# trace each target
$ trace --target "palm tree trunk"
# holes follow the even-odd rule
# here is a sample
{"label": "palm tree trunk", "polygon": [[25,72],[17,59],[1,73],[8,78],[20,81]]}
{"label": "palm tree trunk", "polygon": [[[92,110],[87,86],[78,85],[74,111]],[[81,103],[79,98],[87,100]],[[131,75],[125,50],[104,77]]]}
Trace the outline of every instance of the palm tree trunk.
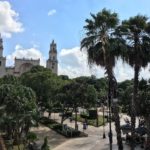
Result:
{"label": "palm tree trunk", "polygon": [[118,104],[115,104],[113,108],[114,114],[115,126],[116,128],[117,138],[118,150],[123,150],[123,146],[121,132],[120,123],[119,110]]}
{"label": "palm tree trunk", "polygon": [[135,146],[134,142],[135,136],[135,131],[136,117],[136,105],[138,90],[138,83],[139,81],[138,80],[140,68],[138,65],[135,65],[134,72],[134,90],[133,88],[134,92],[133,90],[133,95],[131,107],[131,135],[132,139],[131,146],[131,150],[134,150]]}
{"label": "palm tree trunk", "polygon": [[[118,104],[114,104],[113,107],[114,105],[113,109],[115,124],[116,131],[117,135],[117,138],[118,150],[123,150],[123,145],[121,133],[120,123],[119,110]],[[114,77],[112,68],[111,68],[109,64],[107,67],[107,72],[109,80],[109,90],[110,90],[109,94],[112,95],[109,97],[114,97],[114,92],[117,90],[116,83],[117,85],[116,81],[115,77]],[[112,101],[111,99],[110,101]]]}

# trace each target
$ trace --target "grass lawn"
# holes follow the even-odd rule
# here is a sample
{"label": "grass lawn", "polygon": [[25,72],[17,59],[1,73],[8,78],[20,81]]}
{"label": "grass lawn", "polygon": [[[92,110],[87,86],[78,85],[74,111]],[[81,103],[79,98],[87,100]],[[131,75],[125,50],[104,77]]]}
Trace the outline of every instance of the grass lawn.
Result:
{"label": "grass lawn", "polygon": [[[97,127],[97,120],[95,119],[88,119],[87,121],[89,126],[90,125]],[[103,124],[103,116],[100,116],[99,114],[98,121],[98,126],[102,126]],[[84,122],[85,119],[80,117],[79,113],[77,116],[77,121],[82,122]],[[104,124],[107,122],[106,117],[104,120]],[[74,120],[75,119],[75,115],[73,115]]]}
{"label": "grass lawn", "polygon": [[[13,150],[19,150],[17,145],[15,145],[14,147],[13,145]],[[24,150],[24,146],[22,145],[20,145],[20,150]]]}

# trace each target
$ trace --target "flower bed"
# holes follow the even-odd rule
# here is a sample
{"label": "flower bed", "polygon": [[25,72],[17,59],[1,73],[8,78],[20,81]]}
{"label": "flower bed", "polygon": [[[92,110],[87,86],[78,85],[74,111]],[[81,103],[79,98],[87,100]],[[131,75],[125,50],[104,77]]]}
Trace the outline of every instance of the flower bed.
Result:
{"label": "flower bed", "polygon": [[71,138],[74,137],[85,137],[89,136],[87,134],[80,131],[76,130],[75,129],[70,127],[66,125],[63,125],[63,126],[59,123],[51,119],[49,119],[45,117],[42,117],[40,122],[46,126],[52,129],[58,133],[63,135],[63,136]]}

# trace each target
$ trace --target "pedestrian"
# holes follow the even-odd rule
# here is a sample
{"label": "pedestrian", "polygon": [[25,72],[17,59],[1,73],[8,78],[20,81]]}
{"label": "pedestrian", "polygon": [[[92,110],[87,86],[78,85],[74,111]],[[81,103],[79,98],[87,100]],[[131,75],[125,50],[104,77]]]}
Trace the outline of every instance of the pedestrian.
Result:
{"label": "pedestrian", "polygon": [[110,142],[113,143],[113,137],[112,139],[113,135],[112,132],[109,132],[108,135]]}
{"label": "pedestrian", "polygon": [[72,117],[70,117],[70,123],[72,123]]}
{"label": "pedestrian", "polygon": [[86,130],[86,123],[84,121],[83,126],[83,130]]}
{"label": "pedestrian", "polygon": [[88,122],[86,122],[86,130],[88,127]]}
{"label": "pedestrian", "polygon": [[78,124],[76,124],[76,129],[78,132]]}

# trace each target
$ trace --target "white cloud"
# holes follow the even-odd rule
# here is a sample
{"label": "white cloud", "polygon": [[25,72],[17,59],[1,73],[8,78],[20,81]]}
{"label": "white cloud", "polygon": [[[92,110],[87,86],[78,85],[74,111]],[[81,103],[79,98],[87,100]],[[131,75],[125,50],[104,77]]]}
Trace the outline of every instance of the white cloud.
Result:
{"label": "white cloud", "polygon": [[40,50],[37,49],[33,47],[31,48],[27,48],[27,49],[22,47],[22,46],[18,44],[18,45],[15,46],[15,50],[12,54],[7,56],[7,66],[9,65],[13,65],[14,63],[15,56],[17,58],[23,58],[32,59],[30,58],[35,59],[40,59],[40,65],[45,66],[46,66],[46,62],[45,58],[40,51]]}
{"label": "white cloud", "polygon": [[22,32],[24,30],[22,26],[22,23],[18,21],[19,14],[16,12],[11,8],[11,4],[9,2],[5,1],[0,1],[0,34],[1,32],[3,36],[7,37],[11,37],[11,34],[14,33]]}
{"label": "white cloud", "polygon": [[55,11],[57,10],[53,9],[48,12],[48,16],[51,16],[55,14],[57,12]]}
{"label": "white cloud", "polygon": [[[59,54],[58,58],[59,64],[58,70],[59,74],[62,74],[67,75],[71,78],[77,77],[80,76],[89,76],[91,75],[102,76],[100,77],[104,76],[104,71],[101,67],[98,67],[94,66],[91,68],[89,68],[87,60],[87,56],[86,52],[82,51],[81,52],[79,47],[74,47],[76,48],[68,49],[62,49]],[[101,68],[101,70],[99,69]]]}
{"label": "white cloud", "polygon": [[141,69],[141,73],[139,74],[142,76],[139,76],[147,79],[150,79],[150,64],[148,64],[148,67],[144,68]]}
{"label": "white cloud", "polygon": [[133,70],[128,64],[124,63],[123,62],[121,59],[119,59],[116,64],[115,69],[114,67],[114,71],[117,81],[123,81],[127,79],[130,79],[134,77],[134,73]]}
{"label": "white cloud", "polygon": [[[87,55],[85,51],[80,51],[80,49],[79,47],[75,47],[71,49],[62,49],[59,54],[58,59],[59,63],[59,67],[58,71],[60,75],[61,74],[67,75],[71,78],[77,77],[80,76],[85,76],[96,75],[98,78],[103,77],[104,77],[104,69],[100,67],[94,66],[90,69],[87,62]],[[134,76],[134,72],[132,68],[127,64],[122,62],[122,61],[123,60],[119,59],[116,64],[116,66],[114,69],[114,71],[117,81],[123,81],[127,79],[132,79]],[[150,78],[150,72],[149,74],[150,65],[149,63],[149,66],[144,70],[145,69],[141,69],[140,76],[141,79],[142,77],[146,79]]]}
{"label": "white cloud", "polygon": [[[115,69],[114,68],[115,75],[118,81],[123,81],[127,79],[133,79],[134,77],[134,72],[133,68],[130,67],[132,66],[127,65],[129,64],[123,63],[123,62],[120,58],[117,62]],[[143,68],[141,69],[139,75],[139,79],[143,78],[146,79],[150,79],[150,64],[148,64],[148,65],[145,69]]]}
{"label": "white cloud", "polygon": [[[104,71],[105,73],[104,69],[99,66],[94,66],[90,69],[88,65],[87,59],[87,55],[85,51],[80,51],[80,48],[78,47],[73,47],[75,48],[67,49],[62,49],[58,54],[58,63],[59,61],[58,68],[58,72],[60,76],[60,74],[67,75],[71,78],[73,78],[81,76],[89,76],[94,75],[100,78],[105,76]],[[15,57],[20,58],[26,58],[39,59],[40,57],[40,64],[44,66],[46,66],[46,60],[38,48],[33,46],[32,48],[25,48],[22,46],[18,44],[15,47],[15,51],[10,55],[7,56],[7,65],[11,65],[14,63],[14,59]],[[121,59],[119,59],[116,64],[116,66],[114,69],[114,71],[117,81],[123,81],[127,79],[132,79],[134,76],[134,72],[132,68],[128,65],[123,63]],[[140,76],[141,79],[142,77],[147,79],[150,78],[150,72],[149,74],[150,65],[150,63],[147,68],[143,69],[141,69]]]}

